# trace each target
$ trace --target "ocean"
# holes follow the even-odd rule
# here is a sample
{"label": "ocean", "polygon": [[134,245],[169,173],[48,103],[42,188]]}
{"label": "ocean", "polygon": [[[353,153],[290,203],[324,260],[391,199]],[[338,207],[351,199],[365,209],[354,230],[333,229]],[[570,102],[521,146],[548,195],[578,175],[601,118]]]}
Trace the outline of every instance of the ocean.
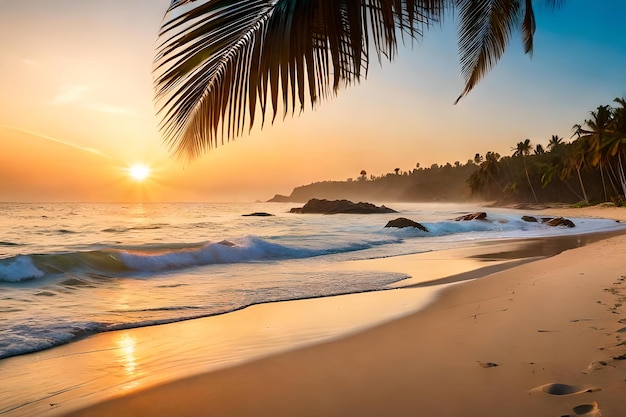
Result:
{"label": "ocean", "polygon": [[[290,214],[288,209],[303,205],[296,203],[202,204],[181,203],[137,204],[62,204],[0,203],[0,359],[47,349],[101,332],[147,326],[227,313],[260,303],[385,290],[409,277],[401,273],[334,269],[337,262],[395,256],[484,244],[490,241],[538,238],[623,230],[626,226],[611,220],[573,218],[576,228],[556,227],[522,221],[521,216],[531,212],[453,204],[386,203],[400,213],[357,215]],[[424,224],[429,231],[385,228],[386,222],[399,217],[406,217]],[[489,221],[455,222],[454,217],[473,211],[487,211]],[[270,213],[267,217],[244,216],[256,212]]]}

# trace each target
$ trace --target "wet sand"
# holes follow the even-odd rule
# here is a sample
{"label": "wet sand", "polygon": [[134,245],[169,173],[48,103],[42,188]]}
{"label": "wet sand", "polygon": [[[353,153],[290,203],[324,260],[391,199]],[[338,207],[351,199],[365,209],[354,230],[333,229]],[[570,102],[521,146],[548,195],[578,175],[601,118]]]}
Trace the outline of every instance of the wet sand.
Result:
{"label": "wet sand", "polygon": [[[378,269],[409,273],[413,278],[400,284],[411,286],[387,291],[259,305],[224,316],[99,335],[61,348],[4,361],[0,370],[0,391],[21,396],[5,415],[249,416],[397,416],[434,415],[441,416],[616,415],[626,407],[625,354],[626,310],[622,305],[626,296],[624,253],[626,240],[623,235],[590,243],[545,259],[545,243],[509,242],[498,245],[367,261],[341,266],[347,269]],[[626,209],[589,209],[572,211],[558,209],[558,215],[626,218]],[[450,283],[439,293],[421,281],[443,280]],[[520,259],[520,250],[531,257]]]}

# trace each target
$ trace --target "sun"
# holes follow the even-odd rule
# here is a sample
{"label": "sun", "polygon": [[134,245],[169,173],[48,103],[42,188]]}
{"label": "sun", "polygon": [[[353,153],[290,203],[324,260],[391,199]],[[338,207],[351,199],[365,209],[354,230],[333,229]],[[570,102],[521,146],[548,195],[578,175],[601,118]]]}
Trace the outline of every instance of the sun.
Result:
{"label": "sun", "polygon": [[142,182],[150,176],[151,170],[147,165],[138,163],[131,165],[128,169],[128,173],[132,179],[138,182]]}

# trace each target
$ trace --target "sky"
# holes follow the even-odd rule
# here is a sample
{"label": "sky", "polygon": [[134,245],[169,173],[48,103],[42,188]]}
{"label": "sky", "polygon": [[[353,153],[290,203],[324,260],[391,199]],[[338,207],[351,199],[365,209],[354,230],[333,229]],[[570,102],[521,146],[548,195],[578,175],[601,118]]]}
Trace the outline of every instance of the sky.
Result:
{"label": "sky", "polygon": [[[622,0],[570,0],[555,13],[537,5],[537,29],[533,57],[523,54],[521,36],[515,36],[501,61],[485,79],[457,105],[452,104],[463,88],[456,43],[456,21],[452,18],[426,32],[423,39],[401,46],[394,62],[371,62],[367,80],[339,91],[338,95],[316,108],[259,128],[214,149],[188,164],[174,158],[162,139],[155,107],[152,71],[158,31],[169,0],[118,0],[96,1],[74,0],[0,0],[0,201],[50,202],[67,201],[112,202],[147,202],[178,201],[193,202],[264,201],[276,194],[289,194],[294,187],[319,181],[355,179],[363,169],[371,176],[436,164],[463,162],[491,150],[509,156],[516,143],[527,138],[545,147],[553,133],[570,140],[573,125],[589,118],[589,111],[626,94],[626,2]],[[142,183],[130,179],[128,167],[138,162],[149,166],[153,174]]]}

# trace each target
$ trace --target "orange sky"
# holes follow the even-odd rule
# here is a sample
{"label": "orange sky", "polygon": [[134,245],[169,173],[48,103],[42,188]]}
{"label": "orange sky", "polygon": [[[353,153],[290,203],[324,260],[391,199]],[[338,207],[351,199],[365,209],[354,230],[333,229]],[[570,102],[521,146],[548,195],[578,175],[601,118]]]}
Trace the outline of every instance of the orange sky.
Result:
{"label": "orange sky", "polygon": [[[104,3],[80,0],[24,0],[0,4],[0,201],[243,201],[266,200],[276,193],[287,194],[296,186],[322,180],[341,180],[358,176],[362,169],[374,175],[438,163],[465,161],[490,150],[509,155],[514,144],[526,138],[545,145],[553,133],[569,139],[572,125],[583,121],[594,108],[626,93],[626,41],[618,23],[626,14],[626,5],[619,0],[607,0],[602,6],[613,11],[584,9],[584,0],[570,0],[565,8],[554,15],[539,10],[535,53],[532,60],[521,52],[520,42],[516,37],[500,65],[458,106],[452,104],[464,85],[459,69],[453,21],[429,31],[421,42],[400,50],[398,60],[383,65],[383,70],[373,61],[367,81],[344,90],[314,111],[266,126],[214,150],[187,166],[171,158],[158,132],[159,119],[155,116],[151,70],[156,36],[168,0],[110,0]],[[124,168],[138,161],[151,165],[156,172],[144,185],[131,181]]]}

